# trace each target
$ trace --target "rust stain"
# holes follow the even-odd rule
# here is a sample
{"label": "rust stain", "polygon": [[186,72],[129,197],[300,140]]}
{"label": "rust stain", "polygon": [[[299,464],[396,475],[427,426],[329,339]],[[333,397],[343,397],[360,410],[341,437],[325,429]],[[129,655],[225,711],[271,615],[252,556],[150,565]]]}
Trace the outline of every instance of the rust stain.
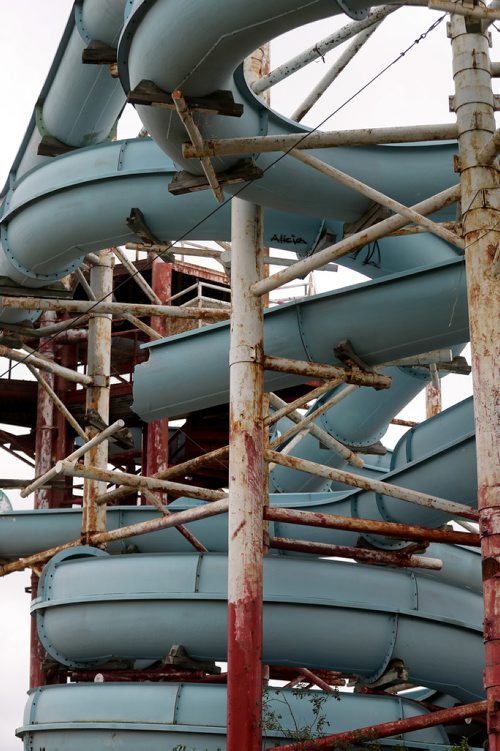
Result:
{"label": "rust stain", "polygon": [[484,559],[482,565],[482,580],[485,581],[494,578],[499,574],[500,570],[500,562],[496,558],[490,557]]}
{"label": "rust stain", "polygon": [[487,247],[487,254],[490,261],[492,262],[494,259],[499,246],[499,243],[489,243]]}
{"label": "rust stain", "polygon": [[240,532],[244,527],[246,524],[246,520],[242,520],[234,532],[233,531],[232,538],[233,540],[236,539],[236,538]]}

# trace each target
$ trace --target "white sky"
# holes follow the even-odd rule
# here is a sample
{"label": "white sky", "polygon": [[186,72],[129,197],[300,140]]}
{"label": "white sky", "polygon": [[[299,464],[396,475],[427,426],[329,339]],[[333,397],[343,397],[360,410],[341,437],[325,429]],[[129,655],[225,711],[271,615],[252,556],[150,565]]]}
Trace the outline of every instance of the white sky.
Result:
{"label": "white sky", "polygon": [[[2,185],[22,138],[72,6],[72,0],[51,0],[47,3],[30,0],[0,0],[0,88],[2,92],[3,114],[0,129],[0,181]],[[370,88],[328,122],[325,129],[337,129],[454,121],[448,110],[448,96],[452,94],[451,55],[444,21],[440,26]],[[0,627],[0,643],[2,650],[2,678],[0,682],[0,746],[3,751],[20,751],[21,745],[13,736],[13,729],[21,724],[27,683],[28,656],[29,598],[22,590],[27,583],[26,575],[18,574],[0,580],[0,595],[3,605]],[[398,11],[386,20],[334,85],[332,91],[317,105],[304,122],[314,126],[336,108],[371,77],[412,43],[441,14],[423,9],[410,8]],[[273,92],[273,106],[285,114],[291,113],[304,97],[312,83],[324,74],[327,65],[340,53],[336,50],[292,78],[290,82],[279,84]],[[313,44],[348,21],[344,17],[316,23],[298,32],[285,35],[273,46],[273,67]],[[445,407],[470,392],[470,379],[449,376],[444,383]],[[0,471],[7,477],[28,477],[31,471],[26,466],[1,456]],[[423,397],[404,410],[405,417],[423,419]],[[336,286],[351,283],[355,277],[343,272],[326,276]],[[500,34],[492,27],[493,44],[492,59],[499,60]],[[121,135],[135,135],[140,127],[133,115]],[[20,508],[28,506],[14,493],[8,493],[15,506]],[[391,445],[401,432],[395,427],[385,441]],[[326,275],[322,273],[316,280],[318,291],[324,287]]]}

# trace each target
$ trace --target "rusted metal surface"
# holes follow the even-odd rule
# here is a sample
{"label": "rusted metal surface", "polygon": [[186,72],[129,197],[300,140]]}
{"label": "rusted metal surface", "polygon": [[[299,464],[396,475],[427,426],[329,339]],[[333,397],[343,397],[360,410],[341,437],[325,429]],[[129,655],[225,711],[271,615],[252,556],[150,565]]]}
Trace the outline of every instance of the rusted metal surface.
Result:
{"label": "rusted metal surface", "polygon": [[92,301],[63,300],[39,298],[2,297],[2,307],[24,310],[30,310],[34,309],[59,311],[63,312],[86,313],[90,311],[94,314],[126,315],[131,313],[137,316],[161,316],[177,318],[190,318],[215,321],[226,320],[230,317],[230,310],[206,309],[162,305],[112,302],[108,300],[96,303]]}
{"label": "rusted metal surface", "polygon": [[[324,445],[336,452],[351,464],[360,468],[364,466],[364,462],[360,457],[318,425],[313,422],[320,414],[312,413],[306,417],[294,410],[287,413],[289,417],[301,431],[305,428]],[[287,406],[285,402],[274,394],[270,394],[269,397],[271,405],[276,408],[282,408]],[[284,435],[273,444],[278,445],[285,440]],[[328,409],[331,409],[329,404]]]}
{"label": "rusted metal surface", "polygon": [[[86,414],[91,412],[97,415],[106,426],[109,422],[111,355],[112,315],[93,311],[88,326],[87,370],[94,384],[87,389],[85,406]],[[82,519],[82,542],[89,544],[92,533],[106,530],[106,506],[96,504],[96,499],[106,488],[102,482],[86,479],[84,485]],[[99,265],[92,266],[90,273],[90,285],[97,300],[111,300],[113,291],[113,269],[114,257],[112,249],[100,252]],[[88,448],[84,455],[84,464],[105,468],[108,460],[108,441],[101,441]],[[95,438],[101,431],[90,424],[86,430],[88,440]]]}
{"label": "rusted metal surface", "polygon": [[[191,111],[185,100],[181,90],[177,90],[172,93],[172,98],[177,112],[184,126],[191,141],[195,147],[199,149],[203,147],[203,137],[193,118]],[[201,157],[200,160],[201,165],[214,196],[219,203],[224,203],[224,195],[220,185],[213,165],[209,157]]]}
{"label": "rusted metal surface", "polygon": [[492,165],[500,150],[500,129],[497,129],[491,138],[482,148],[478,156],[478,162],[483,165]]}
{"label": "rusted metal surface", "polygon": [[[32,621],[30,624],[30,656],[29,679],[29,688],[34,688],[45,684],[45,677],[43,667],[43,662],[45,658],[45,652],[38,638],[36,622]],[[34,571],[31,575],[31,596],[32,602],[36,599],[38,592],[38,585],[39,577]]]}
{"label": "rusted metal surface", "polygon": [[420,568],[430,570],[442,570],[442,561],[438,559],[421,557],[405,553],[391,553],[354,547],[292,539],[271,536],[269,542],[271,548],[286,550],[322,556],[327,556],[353,559],[360,562],[398,567]]}
{"label": "rusted metal surface", "polygon": [[438,376],[437,383],[433,380],[426,385],[426,418],[428,419],[440,413],[442,409],[442,397],[440,380]]}
{"label": "rusted metal surface", "polygon": [[462,220],[466,249],[466,270],[472,357],[478,484],[479,523],[482,540],[484,611],[484,635],[486,655],[484,678],[488,709],[487,716],[490,751],[500,750],[500,425],[498,407],[500,402],[499,383],[500,297],[493,267],[500,242],[500,173],[495,163],[488,165],[480,164],[482,154],[496,132],[494,113],[494,98],[491,86],[488,33],[472,26],[463,18],[453,15],[449,29],[452,42],[455,89],[454,105],[457,117],[459,140],[459,166],[462,191]]}
{"label": "rusted metal surface", "polygon": [[420,424],[417,422],[398,418],[394,418],[391,420],[391,424],[410,428],[418,426]]}
{"label": "rusted metal surface", "polygon": [[[408,222],[407,218],[396,215],[383,220],[340,241],[334,245],[297,262],[292,266],[275,273],[268,278],[255,283],[252,288],[255,295],[263,295],[297,278],[302,278],[309,273],[386,235],[405,226]],[[424,216],[456,202],[460,196],[460,185],[449,188],[411,207],[411,208]]]}
{"label": "rusted metal surface", "polygon": [[334,693],[334,689],[328,682],[324,680],[314,672],[314,673],[307,668],[303,667],[300,670],[301,675],[319,688],[328,693]]}
{"label": "rusted metal surface", "polygon": [[[104,469],[100,467],[88,464],[84,466],[66,461],[59,461],[56,465],[56,473],[88,479],[101,483],[121,484],[140,489],[145,488],[149,490],[171,491],[179,495],[183,495],[200,500],[217,501],[228,496],[224,491],[213,490],[174,482],[130,474],[118,471]],[[101,500],[96,504],[99,508],[105,504]],[[102,499],[106,502],[106,495],[102,494]]]}
{"label": "rusted metal surface", "polygon": [[[91,544],[98,545],[111,541],[119,540],[185,524],[201,519],[227,512],[229,504],[227,498],[213,503],[195,507],[169,515],[109,531],[95,533],[90,539]],[[82,541],[78,539],[54,547],[0,566],[0,576],[4,576],[45,562],[61,551],[80,546]]]}
{"label": "rusted metal surface", "polygon": [[[148,476],[154,476],[168,468],[168,458],[169,431],[167,418],[153,421],[147,425],[146,454],[146,461],[141,471]],[[153,259],[152,264],[152,289],[159,303],[163,304],[170,298],[172,291],[172,268],[159,259]],[[151,316],[151,326],[163,336],[168,336],[168,327],[166,319],[158,316]],[[163,502],[167,501],[167,494],[159,494]]]}
{"label": "rusted metal surface", "polygon": [[232,202],[232,267],[231,276],[233,311],[231,326],[230,359],[230,414],[228,580],[228,684],[227,751],[260,751],[262,743],[261,711],[262,707],[262,663],[263,523],[264,489],[263,370],[263,314],[261,300],[251,293],[250,285],[262,276],[262,209],[235,197]]}
{"label": "rusted metal surface", "polygon": [[480,535],[476,533],[434,529],[390,522],[378,521],[324,514],[317,512],[309,512],[286,508],[266,507],[264,513],[266,520],[310,526],[346,530],[369,534],[377,534],[409,541],[436,542],[476,546],[480,546]]}
{"label": "rusted metal surface", "polygon": [[264,365],[265,369],[277,372],[291,373],[307,377],[329,379],[327,380],[339,379],[351,384],[358,385],[370,386],[376,389],[383,389],[390,388],[392,380],[389,376],[382,375],[371,371],[364,371],[360,369],[350,369],[331,365],[271,356],[266,355],[264,358]]}
{"label": "rusted metal surface", "polygon": [[[54,448],[57,442],[54,433],[55,429],[54,420],[54,403],[46,389],[40,386],[38,390],[35,453],[35,473],[43,475],[53,466],[56,459]],[[38,509],[45,509],[50,507],[51,489],[39,487],[34,499],[34,507]],[[40,343],[40,354],[53,361],[55,357],[55,350],[54,343],[49,339],[42,339]],[[43,378],[49,388],[53,390],[54,382],[54,376],[52,372],[47,372]],[[43,317],[43,324],[55,323],[56,317],[54,313],[45,313]]]}
{"label": "rusted metal surface", "polygon": [[474,520],[478,520],[478,513],[465,505],[427,494],[394,485],[341,470],[328,467],[317,463],[291,456],[287,456],[275,451],[266,451],[266,461],[272,462],[303,471],[352,486],[397,498],[419,505],[440,510],[450,514]]}
{"label": "rusted metal surface", "polygon": [[86,440],[86,436],[83,430],[49,383],[47,377],[44,378],[33,366],[27,365],[28,368],[41,387],[52,401],[54,405],[69,423],[77,435],[78,435],[84,440]]}
{"label": "rusted metal surface", "polygon": [[148,283],[143,276],[126,254],[118,248],[112,248],[115,255],[124,266],[130,274],[132,278],[152,303],[161,305],[162,301],[153,288]]}
{"label": "rusted metal surface", "polygon": [[[54,415],[54,403],[46,389],[39,385],[37,397],[37,410],[35,452],[35,474],[43,474],[51,468],[56,458],[55,449],[57,438],[55,434]],[[38,638],[36,624],[31,621],[30,626],[30,688],[42,685],[44,681],[42,664],[45,656],[45,652]],[[34,509],[46,509],[50,507],[53,493],[52,487],[39,487],[34,498]],[[40,344],[40,353],[53,360],[55,356],[55,345],[51,339],[41,339]],[[33,601],[37,595],[38,585],[38,575],[33,572],[31,576],[32,591],[31,595]],[[53,388],[55,379],[53,373],[46,373],[40,377],[49,388]],[[44,313],[42,320],[43,325],[49,325],[56,322],[56,313]]]}
{"label": "rusted metal surface", "polygon": [[319,749],[329,749],[354,745],[402,734],[443,724],[448,724],[482,715],[486,710],[486,702],[483,701],[442,710],[426,715],[422,715],[366,727],[355,730],[327,736],[313,740],[308,740],[273,747],[271,751],[315,751]]}
{"label": "rusted metal surface", "polygon": [[451,14],[455,13],[473,18],[484,20],[486,22],[491,22],[496,20],[500,20],[500,11],[494,7],[487,8],[483,6],[456,5],[450,0],[429,0],[427,3],[426,0],[405,0],[405,5],[426,6],[433,10],[438,10],[447,12]]}
{"label": "rusted metal surface", "polygon": [[326,392],[334,388],[343,382],[337,378],[326,382],[288,403],[280,409],[276,409],[272,414],[268,415],[265,419],[265,425],[269,426],[280,420],[282,417],[286,416],[293,411],[303,407]]}
{"label": "rusted metal surface", "polygon": [[[86,670],[73,671],[69,673],[71,680],[75,682],[83,681],[86,682],[94,682],[98,676],[98,682],[130,682],[134,681],[163,682],[224,682],[217,676],[209,676],[205,672],[192,670],[193,671],[169,671],[163,667],[156,670],[96,670],[92,671]],[[216,678],[220,680],[213,680]]]}
{"label": "rusted metal surface", "polygon": [[[186,526],[182,525],[175,525],[178,531],[194,548],[200,552],[208,552],[208,549],[197,539],[193,533],[188,530]],[[154,495],[150,490],[143,489],[143,494],[149,504],[153,505],[158,509],[162,516],[169,516],[173,514],[169,509],[162,504],[161,500]]]}
{"label": "rusted metal surface", "polygon": [[308,133],[306,139],[303,132],[288,135],[247,137],[224,139],[205,140],[203,149],[199,150],[189,143],[183,144],[183,155],[187,158],[195,158],[201,156],[216,156],[287,151],[292,148],[307,149],[330,148],[334,147],[389,144],[426,141],[453,140],[457,135],[456,124],[441,124],[349,130],[344,131],[316,132]]}
{"label": "rusted metal surface", "polygon": [[[275,666],[271,665],[269,668],[270,678],[273,680],[278,680],[291,681],[297,678],[300,679],[296,682],[301,682],[302,667],[280,666]],[[314,671],[314,675],[324,681],[330,686],[344,686],[346,677],[341,672],[316,668]]]}

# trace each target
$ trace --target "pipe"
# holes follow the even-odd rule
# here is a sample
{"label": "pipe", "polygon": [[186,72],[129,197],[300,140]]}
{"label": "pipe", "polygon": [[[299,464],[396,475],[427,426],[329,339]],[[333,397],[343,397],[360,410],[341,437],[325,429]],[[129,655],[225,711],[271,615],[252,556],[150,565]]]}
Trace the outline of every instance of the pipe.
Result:
{"label": "pipe", "polygon": [[257,749],[261,744],[262,682],[263,555],[263,513],[265,475],[263,409],[264,337],[262,300],[251,293],[250,285],[261,277],[263,269],[263,217],[261,208],[236,198],[232,203],[232,252],[231,286],[232,308],[229,368],[230,378],[229,487],[228,538],[227,647],[228,669],[227,742],[228,751],[235,751],[239,748]]}
{"label": "pipe", "polygon": [[[500,298],[493,267],[500,240],[498,225],[500,218],[500,202],[497,196],[500,186],[500,171],[496,162],[487,167],[480,163],[480,157],[495,130],[495,105],[491,82],[489,55],[489,33],[480,26],[471,27],[469,19],[452,16],[450,30],[452,43],[455,92],[454,100],[457,119],[462,200],[461,206],[465,245],[468,303],[470,315],[472,370],[475,399],[475,419],[477,443],[478,502],[482,542],[484,599],[484,633],[486,660],[484,679],[487,701],[488,744],[491,751],[500,750],[500,710],[498,704],[500,693],[500,633],[497,625],[500,614],[500,588],[496,568],[500,553],[500,543],[498,535],[500,468],[500,429],[496,411],[498,407],[498,381]],[[476,205],[476,195],[490,193],[492,198]],[[485,9],[490,18],[500,18],[500,11],[493,9]],[[476,124],[475,128],[470,128],[471,118]]]}
{"label": "pipe", "polygon": [[314,751],[318,749],[326,749],[353,742],[355,743],[372,742],[376,739],[399,735],[403,732],[430,727],[440,722],[451,723],[461,720],[469,721],[473,718],[485,714],[487,706],[485,701],[467,705],[441,710],[429,716],[409,718],[394,722],[382,723],[358,729],[354,731],[345,733],[338,733],[314,740],[292,744],[276,746],[273,751]]}

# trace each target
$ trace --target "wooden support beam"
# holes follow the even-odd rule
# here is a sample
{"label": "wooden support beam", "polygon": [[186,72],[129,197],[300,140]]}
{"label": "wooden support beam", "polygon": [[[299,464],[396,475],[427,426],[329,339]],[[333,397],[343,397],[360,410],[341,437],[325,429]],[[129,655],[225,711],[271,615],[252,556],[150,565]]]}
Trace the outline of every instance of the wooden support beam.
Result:
{"label": "wooden support beam", "polygon": [[[185,97],[186,104],[192,110],[200,111],[206,114],[220,115],[240,118],[244,110],[243,105],[235,102],[231,91],[218,90],[209,95],[201,97]],[[176,110],[173,94],[165,91],[149,80],[143,80],[128,94],[128,101],[133,104],[155,106]]]}
{"label": "wooden support beam", "polygon": [[[220,186],[235,184],[243,182],[250,182],[259,179],[263,176],[263,171],[251,160],[242,160],[228,170],[216,173],[217,180]],[[185,171],[180,171],[173,178],[168,187],[169,192],[175,195],[180,195],[192,192],[209,189],[210,185],[205,176],[195,175]]]}

